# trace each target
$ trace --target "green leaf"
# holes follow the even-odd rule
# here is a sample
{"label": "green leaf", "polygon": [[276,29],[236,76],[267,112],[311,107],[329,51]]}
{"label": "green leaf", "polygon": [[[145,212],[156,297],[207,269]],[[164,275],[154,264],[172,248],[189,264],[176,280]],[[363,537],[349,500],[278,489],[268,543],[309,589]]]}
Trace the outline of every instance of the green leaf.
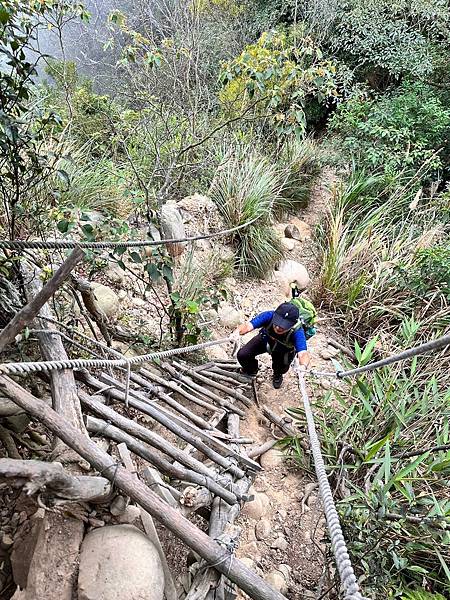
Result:
{"label": "green leaf", "polygon": [[359,366],[363,366],[368,363],[371,359],[372,358],[373,350],[378,339],[378,337],[376,336],[368,342],[359,360]]}
{"label": "green leaf", "polygon": [[3,24],[3,25],[7,23],[10,18],[10,14],[4,7],[0,7],[0,23]]}
{"label": "green leaf", "polygon": [[165,279],[171,283],[173,283],[174,282],[173,271],[171,267],[167,265],[164,265],[162,271],[163,276]]}
{"label": "green leaf", "polygon": [[200,308],[197,302],[193,301],[187,301],[186,303],[186,307],[189,313],[192,314],[198,314],[200,309]]}
{"label": "green leaf", "polygon": [[387,435],[370,446],[369,445],[369,450],[365,458],[364,457],[364,462],[367,462],[371,460],[385,444],[389,439],[391,435],[391,431]]}
{"label": "green leaf", "polygon": [[141,263],[142,261],[141,255],[138,252],[134,251],[130,253],[130,257],[134,263]]}
{"label": "green leaf", "polygon": [[411,463],[402,469],[390,479],[386,485],[385,490],[386,492],[391,487],[394,482],[400,481],[405,478],[418,468],[417,467],[429,456],[430,452],[428,451],[418,457]]}
{"label": "green leaf", "polygon": [[65,219],[63,219],[57,223],[57,227],[60,232],[63,233],[67,233],[69,226],[69,221]]}
{"label": "green leaf", "polygon": [[148,263],[145,268],[146,271],[152,280],[156,281],[160,279],[161,275],[158,269],[154,263]]}

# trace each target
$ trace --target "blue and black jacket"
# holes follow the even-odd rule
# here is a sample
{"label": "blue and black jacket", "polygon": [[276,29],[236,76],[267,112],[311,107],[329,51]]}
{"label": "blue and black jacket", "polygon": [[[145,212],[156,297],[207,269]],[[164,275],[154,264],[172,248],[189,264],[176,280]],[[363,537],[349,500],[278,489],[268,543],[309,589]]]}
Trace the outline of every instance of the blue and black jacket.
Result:
{"label": "blue and black jacket", "polygon": [[307,346],[306,339],[303,327],[294,327],[281,335],[276,333],[273,328],[273,321],[274,311],[264,311],[253,318],[250,322],[255,329],[261,329],[260,334],[263,339],[267,342],[268,350],[270,353],[274,351],[298,352],[307,350]]}

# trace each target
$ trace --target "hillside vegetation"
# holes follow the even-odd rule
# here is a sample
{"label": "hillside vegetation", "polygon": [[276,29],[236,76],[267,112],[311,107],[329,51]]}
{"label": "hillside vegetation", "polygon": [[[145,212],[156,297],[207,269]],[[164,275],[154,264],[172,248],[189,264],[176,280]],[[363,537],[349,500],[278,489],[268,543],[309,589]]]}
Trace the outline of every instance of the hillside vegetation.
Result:
{"label": "hillside vegetation", "polygon": [[[216,205],[223,229],[249,224],[227,237],[233,255],[199,270],[185,266],[181,276],[174,256],[164,248],[118,250],[108,258],[120,269],[131,269],[163,322],[159,339],[127,323],[144,348],[195,342],[206,333],[199,320],[223,298],[225,277],[266,278],[285,254],[274,225],[278,219],[307,207],[312,189],[326,165],[339,176],[330,203],[315,236],[322,269],[311,293],[317,306],[332,317],[354,347],[359,365],[450,332],[450,7],[445,0],[183,0],[116,3],[97,30],[90,13],[94,8],[74,2],[4,0],[0,6],[0,228],[2,239],[74,239],[88,241],[141,239],[159,235],[163,205],[197,193],[208,196]],[[320,407],[322,441],[355,569],[366,594],[375,599],[440,600],[450,595],[450,400],[449,361],[446,355],[428,355],[353,381],[347,392],[327,392]],[[0,258],[1,290],[12,286],[21,294],[18,253],[2,251]],[[89,255],[90,273],[102,273],[109,263],[94,252]],[[39,51],[43,36],[54,50],[50,56]],[[25,338],[19,350],[23,357],[31,356]],[[41,265],[51,274],[52,264],[40,255]],[[16,305],[11,291],[4,313]]]}

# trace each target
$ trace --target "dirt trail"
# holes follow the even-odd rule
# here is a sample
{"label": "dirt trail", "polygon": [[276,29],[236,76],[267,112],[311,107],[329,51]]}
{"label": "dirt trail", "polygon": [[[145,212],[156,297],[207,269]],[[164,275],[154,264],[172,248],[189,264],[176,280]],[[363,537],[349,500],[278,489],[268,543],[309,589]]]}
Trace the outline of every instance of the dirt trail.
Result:
{"label": "dirt trail", "polygon": [[[247,504],[240,519],[243,531],[237,555],[291,599],[314,598],[324,582],[325,546],[323,542],[325,522],[316,484],[315,473],[309,473],[293,458],[287,458],[278,450],[273,449],[260,458],[264,471],[256,478],[253,488],[255,500]],[[298,226],[304,236],[303,242],[296,242],[294,248],[287,253],[287,258],[300,261],[307,267],[313,282],[317,277],[320,267],[312,235],[314,229],[323,218],[332,193],[335,177],[332,171],[325,170],[319,183],[315,188],[308,208],[290,221]],[[261,366],[256,385],[260,405],[264,405],[280,416],[285,416],[284,410],[301,404],[295,375],[291,372],[286,375],[281,390],[273,389],[271,379],[270,358],[266,355],[260,358]],[[262,310],[270,309],[285,299],[282,293],[271,283],[263,282],[251,285],[244,282],[236,282],[234,293],[234,303],[248,318]],[[330,370],[331,364],[328,359],[337,354],[336,350],[328,345],[328,337],[339,337],[328,325],[326,319],[318,326],[318,333],[309,341],[309,349],[312,355],[312,368]],[[274,437],[270,424],[263,416],[258,406],[252,406],[241,426],[242,434],[254,440],[257,446]],[[329,387],[328,381],[310,381],[309,390],[312,399],[320,397]]]}

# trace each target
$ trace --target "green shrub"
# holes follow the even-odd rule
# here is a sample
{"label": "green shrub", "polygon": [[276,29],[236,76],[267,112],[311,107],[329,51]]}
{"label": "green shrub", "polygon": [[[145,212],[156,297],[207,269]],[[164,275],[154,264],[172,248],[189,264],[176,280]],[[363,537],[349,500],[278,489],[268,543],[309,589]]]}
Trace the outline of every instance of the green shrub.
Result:
{"label": "green shrub", "polygon": [[433,87],[424,84],[407,82],[391,93],[373,100],[355,98],[341,104],[330,122],[330,131],[338,135],[343,149],[355,160],[360,167],[368,169],[383,169],[388,175],[394,175],[400,171],[413,172],[426,163],[431,173],[448,168],[448,160],[450,156],[450,110]]}
{"label": "green shrub", "polygon": [[352,328],[365,336],[380,329],[385,335],[405,318],[415,317],[435,331],[450,325],[447,288],[448,272],[448,236],[446,232],[448,201],[445,194],[418,199],[415,189],[417,178],[389,181],[380,176],[369,176],[360,173],[351,175],[348,181],[336,189],[333,204],[319,234],[319,243],[322,250],[321,299],[344,315],[347,328]]}
{"label": "green shrub", "polygon": [[248,223],[252,223],[233,234],[233,243],[236,250],[236,266],[241,273],[246,276],[263,277],[274,268],[275,264],[284,256],[280,241],[271,225],[273,208],[279,198],[281,187],[280,179],[276,169],[267,159],[254,155],[249,155],[245,158],[238,157],[219,166],[210,189],[211,197],[216,204],[227,229]]}

